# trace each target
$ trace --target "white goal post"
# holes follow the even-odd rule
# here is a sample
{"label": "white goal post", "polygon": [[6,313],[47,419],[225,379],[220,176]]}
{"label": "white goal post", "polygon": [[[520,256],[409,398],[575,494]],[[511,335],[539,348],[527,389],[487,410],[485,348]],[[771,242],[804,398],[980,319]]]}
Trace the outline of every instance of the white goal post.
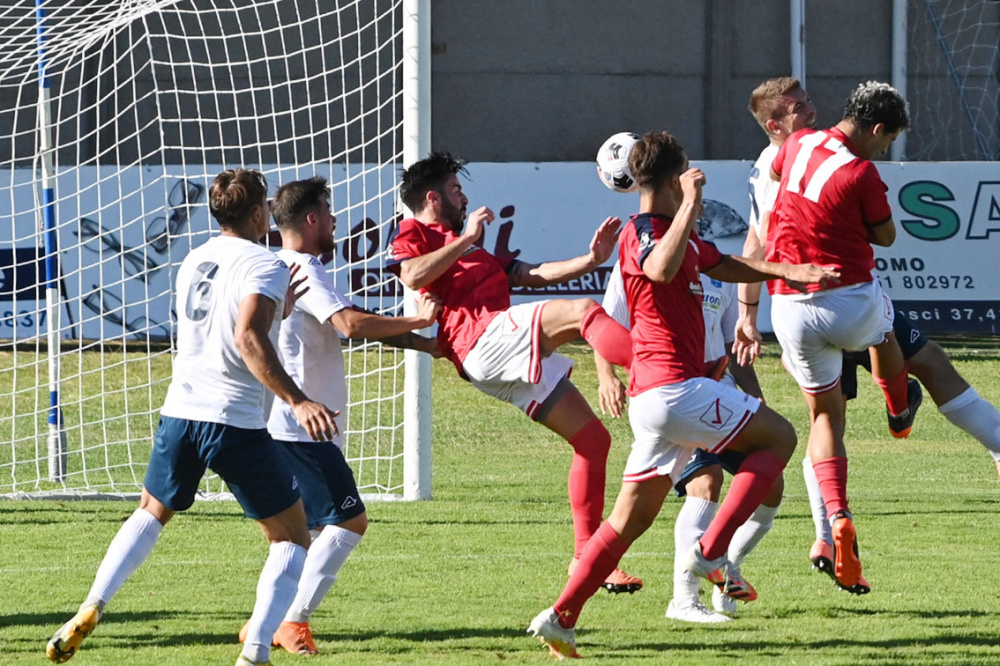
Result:
{"label": "white goal post", "polygon": [[[184,255],[216,231],[205,204],[208,185],[220,170],[238,165],[263,169],[272,191],[284,181],[320,175],[329,179],[338,223],[336,251],[324,259],[338,286],[360,306],[386,315],[404,312],[402,285],[383,268],[384,250],[400,214],[396,193],[401,167],[425,155],[429,146],[429,0],[37,0],[36,8],[20,4],[0,10],[0,497],[135,497],[140,487],[169,377],[174,339],[172,280]],[[414,353],[356,341],[344,347],[349,390],[345,451],[366,499],[430,498],[430,364]],[[217,496],[225,487],[210,476],[202,485],[205,497]]]}

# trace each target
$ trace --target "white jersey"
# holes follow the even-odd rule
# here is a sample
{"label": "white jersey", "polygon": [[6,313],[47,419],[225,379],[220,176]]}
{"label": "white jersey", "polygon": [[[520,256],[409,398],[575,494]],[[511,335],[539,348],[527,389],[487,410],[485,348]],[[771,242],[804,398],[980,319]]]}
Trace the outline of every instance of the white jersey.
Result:
{"label": "white jersey", "polygon": [[[340,432],[344,432],[347,400],[347,389],[340,335],[328,320],[338,312],[353,307],[352,302],[337,290],[322,264],[315,256],[286,249],[278,251],[278,256],[289,265],[297,264],[301,267],[295,280],[305,277],[308,290],[298,299],[290,316],[281,323],[278,347],[286,371],[309,398],[341,412],[335,419]],[[267,426],[273,438],[283,441],[312,441],[306,430],[299,424],[290,406],[281,400],[274,400]],[[338,435],[333,442],[339,447],[343,447],[343,439]]]}
{"label": "white jersey", "polygon": [[260,294],[277,303],[275,319],[267,335],[276,345],[282,309],[289,281],[289,269],[279,258],[262,246],[247,240],[230,236],[216,236],[189,253],[180,266],[176,277],[177,354],[173,363],[173,375],[161,413],[165,416],[230,425],[247,429],[263,429],[273,396],[250,371],[235,345],[234,334],[240,303],[248,296]]}
{"label": "white jersey", "polygon": [[[735,327],[739,314],[737,302],[737,285],[712,279],[705,274],[701,274],[701,281],[704,293],[703,298],[703,314],[706,332],[705,349],[705,361],[711,361],[727,355],[727,349],[735,338]],[[620,264],[616,262],[606,288],[602,306],[609,315],[624,327],[630,328],[630,320],[621,273]]]}
{"label": "white jersey", "polygon": [[774,207],[780,184],[770,178],[771,167],[779,149],[776,145],[769,143],[760,154],[751,171],[748,181],[751,208],[749,225],[760,237],[761,223],[764,214],[769,213]]}

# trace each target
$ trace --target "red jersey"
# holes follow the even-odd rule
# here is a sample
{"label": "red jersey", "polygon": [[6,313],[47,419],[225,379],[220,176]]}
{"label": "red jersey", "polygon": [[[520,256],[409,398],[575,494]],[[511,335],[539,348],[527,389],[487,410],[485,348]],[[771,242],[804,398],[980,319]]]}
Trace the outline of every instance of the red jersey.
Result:
{"label": "red jersey", "polygon": [[[778,151],[772,167],[781,178],[778,196],[770,217],[766,256],[769,261],[793,264],[809,263],[834,267],[841,272],[839,287],[868,282],[873,279],[874,253],[868,237],[868,228],[890,220],[892,215],[886,194],[887,188],[873,163],[857,156],[852,143],[840,129],[832,128],[824,131],[805,129],[790,136]],[[784,281],[773,280],[768,283],[771,294],[796,294]],[[808,292],[820,291],[820,284],[809,284]]]}
{"label": "red jersey", "polygon": [[[436,295],[443,303],[438,319],[438,341],[442,352],[462,372],[462,362],[494,316],[510,307],[510,290],[507,273],[511,259],[503,261],[474,244],[439,277],[420,291]],[[400,261],[428,254],[457,240],[460,235],[440,224],[425,224],[413,218],[402,220],[388,247],[387,266],[398,275]]]}
{"label": "red jersey", "polygon": [[672,223],[670,218],[652,214],[641,214],[632,217],[621,233],[619,239],[619,259],[630,318],[634,357],[630,372],[628,394],[633,396],[655,387],[680,382],[691,378],[705,376],[705,323],[703,313],[703,289],[699,273],[722,262],[722,255],[714,245],[702,241],[692,229],[681,267],[670,283],[664,284],[652,282],[643,272],[642,265]]}

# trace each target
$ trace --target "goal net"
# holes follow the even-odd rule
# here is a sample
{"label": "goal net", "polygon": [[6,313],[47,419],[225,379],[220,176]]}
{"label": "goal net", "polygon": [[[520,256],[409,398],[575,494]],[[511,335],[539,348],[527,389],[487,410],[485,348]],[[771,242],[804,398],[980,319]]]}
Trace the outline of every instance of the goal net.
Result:
{"label": "goal net", "polygon": [[[174,338],[172,282],[183,256],[215,233],[206,205],[207,188],[218,171],[238,165],[262,169],[272,191],[282,182],[319,175],[329,179],[338,226],[336,253],[323,258],[339,286],[359,306],[388,315],[401,313],[402,296],[393,278],[382,271],[385,247],[396,216],[395,187],[403,157],[403,0],[64,0],[41,3],[39,12],[21,3],[0,10],[0,443],[0,496],[126,496],[139,491],[170,372]],[[403,486],[404,353],[372,343],[344,345],[350,397],[345,452],[365,496],[398,496]],[[206,477],[205,495],[225,490],[218,478]]]}
{"label": "goal net", "polygon": [[909,0],[908,20],[907,78],[912,128],[906,134],[906,160],[946,160],[995,161],[1000,159],[1000,22],[1000,3],[996,0]]}

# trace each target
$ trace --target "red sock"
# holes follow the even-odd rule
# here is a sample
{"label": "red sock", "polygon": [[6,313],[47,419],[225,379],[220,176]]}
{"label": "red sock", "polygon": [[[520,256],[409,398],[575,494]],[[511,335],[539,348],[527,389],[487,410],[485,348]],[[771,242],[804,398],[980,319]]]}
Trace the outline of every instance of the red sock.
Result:
{"label": "red sock", "polygon": [[629,546],[608,522],[603,522],[588,542],[581,555],[580,560],[559,598],[553,607],[559,618],[559,624],[568,629],[575,625],[584,605],[598,590],[617,565]]}
{"label": "red sock", "polygon": [[605,498],[606,470],[607,460],[611,442],[610,434],[599,419],[594,419],[580,430],[569,442],[574,450],[573,460],[570,468],[568,485],[575,537],[574,557],[580,557],[584,546],[602,523]]}
{"label": "red sock", "polygon": [[885,395],[887,405],[891,414],[896,415],[900,414],[909,407],[908,393],[908,367],[904,364],[903,371],[897,375],[891,378],[885,379],[872,375],[875,382],[883,391]]}
{"label": "red sock", "polygon": [[751,516],[768,494],[787,463],[769,450],[759,450],[748,455],[733,478],[729,490],[716,515],[700,540],[703,554],[708,560],[716,559],[725,555],[735,531]]}
{"label": "red sock", "polygon": [[627,368],[631,365],[632,357],[632,343],[630,332],[607,314],[601,305],[595,303],[585,314],[581,320],[580,327],[580,333],[593,349],[607,360],[616,365]]}
{"label": "red sock", "polygon": [[848,505],[846,488],[847,484],[848,460],[844,457],[834,457],[813,463],[813,469],[819,485],[825,504],[828,517],[835,515],[839,511],[848,511]]}

